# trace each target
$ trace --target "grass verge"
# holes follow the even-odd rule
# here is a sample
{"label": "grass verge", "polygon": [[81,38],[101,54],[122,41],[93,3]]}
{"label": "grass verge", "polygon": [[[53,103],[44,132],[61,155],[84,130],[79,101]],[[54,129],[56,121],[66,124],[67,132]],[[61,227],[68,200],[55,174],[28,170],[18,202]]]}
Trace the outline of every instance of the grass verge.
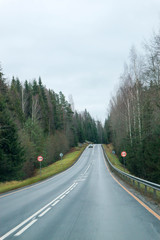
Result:
{"label": "grass verge", "polygon": [[41,169],[41,176],[40,174],[40,170],[37,170],[35,176],[22,181],[13,181],[2,183],[0,183],[0,193],[4,193],[9,191],[12,190],[27,186],[48,178],[57,174],[65,170],[73,165],[84,150],[86,146],[87,145],[83,145],[85,146],[72,148],[70,152],[63,156],[63,159],[52,164],[48,166]]}
{"label": "grass verge", "polygon": [[131,173],[127,170],[129,169],[124,168],[123,164],[121,163],[116,155],[112,153],[113,147],[113,145],[111,144],[106,144],[108,145],[103,144],[103,146],[105,150],[105,152],[106,152],[109,159],[114,166],[122,171],[130,174]]}

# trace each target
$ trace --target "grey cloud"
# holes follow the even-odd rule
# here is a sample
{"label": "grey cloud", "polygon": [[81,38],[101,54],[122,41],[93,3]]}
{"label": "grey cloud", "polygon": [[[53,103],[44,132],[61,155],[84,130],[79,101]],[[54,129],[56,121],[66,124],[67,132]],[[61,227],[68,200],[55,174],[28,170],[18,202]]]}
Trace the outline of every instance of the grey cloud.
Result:
{"label": "grey cloud", "polygon": [[90,111],[93,116],[102,120],[106,117],[106,111],[110,98],[111,92],[114,92],[114,86],[118,83],[121,72],[123,68],[123,63],[127,60],[130,47],[134,44],[140,48],[143,38],[147,38],[151,35],[152,29],[157,27],[159,20],[160,0],[143,0],[139,1],[135,0],[120,0],[83,0],[79,1],[71,0],[30,0],[26,1],[16,0],[2,0],[0,3],[0,30],[1,34],[0,43],[0,59],[5,74],[9,79],[13,75],[18,76],[21,80],[37,78],[41,76],[44,84],[57,92],[62,91],[67,96],[72,93],[75,103],[76,109],[81,111],[86,108]]}

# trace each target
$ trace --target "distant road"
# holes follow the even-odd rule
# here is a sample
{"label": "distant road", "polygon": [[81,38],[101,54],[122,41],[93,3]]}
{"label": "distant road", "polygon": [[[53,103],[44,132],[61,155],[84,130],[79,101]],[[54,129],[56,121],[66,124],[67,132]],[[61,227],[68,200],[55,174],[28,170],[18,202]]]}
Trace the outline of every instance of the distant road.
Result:
{"label": "distant road", "polygon": [[132,197],[112,178],[105,165],[103,153],[100,145],[94,145],[94,148],[87,148],[82,155],[77,163],[64,172],[39,184],[4,195],[0,195],[0,240],[5,239],[36,240],[160,240],[160,221],[149,212]]}

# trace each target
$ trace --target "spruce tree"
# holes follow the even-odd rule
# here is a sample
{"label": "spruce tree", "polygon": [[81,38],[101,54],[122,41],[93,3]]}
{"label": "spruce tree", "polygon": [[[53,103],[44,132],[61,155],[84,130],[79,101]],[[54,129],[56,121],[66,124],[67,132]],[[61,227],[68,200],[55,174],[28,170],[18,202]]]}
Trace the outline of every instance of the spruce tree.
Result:
{"label": "spruce tree", "polygon": [[8,98],[7,96],[7,92],[3,89],[7,88],[1,73],[0,81],[1,85],[0,94],[0,167],[0,181],[4,181],[11,180],[19,179],[22,175],[21,170],[23,162],[23,150],[18,140],[18,136],[16,127],[11,119],[10,113],[7,107]]}

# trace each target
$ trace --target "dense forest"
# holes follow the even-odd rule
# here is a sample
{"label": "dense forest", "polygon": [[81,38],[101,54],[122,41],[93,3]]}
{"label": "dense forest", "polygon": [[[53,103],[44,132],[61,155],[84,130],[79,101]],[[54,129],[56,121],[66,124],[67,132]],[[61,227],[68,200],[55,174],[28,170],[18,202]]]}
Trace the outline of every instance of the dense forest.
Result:
{"label": "dense forest", "polygon": [[155,182],[160,183],[160,33],[155,33],[149,42],[145,42],[143,55],[138,54],[134,47],[131,49],[129,63],[124,65],[124,71],[120,78],[120,84],[115,95],[111,98],[109,109],[109,113],[104,125],[99,121],[95,121],[86,109],[80,113],[74,110],[72,98],[68,102],[62,92],[56,93],[52,90],[48,89],[43,85],[40,77],[31,82],[27,81],[22,85],[20,79],[13,77],[10,84],[7,84],[1,68],[0,71],[0,182],[19,179],[24,179],[33,176],[35,171],[38,167],[37,156],[41,155],[44,157],[43,166],[46,166],[58,160],[60,152],[65,153],[75,146],[86,141],[97,143],[112,143],[121,162],[124,163],[120,153],[125,150],[127,152],[126,165],[132,174],[145,179]]}
{"label": "dense forest", "polygon": [[143,54],[139,55],[133,46],[130,53],[129,63],[124,65],[124,71],[120,78],[121,80],[116,94],[111,98],[108,118],[105,123],[105,128],[107,132],[107,142],[113,142],[117,154],[121,160],[120,152],[124,150],[127,152],[126,163],[129,170],[137,176],[155,182],[160,183],[160,33],[154,33],[150,41],[144,43],[144,50]]}
{"label": "dense forest", "polygon": [[90,141],[96,143],[100,143],[104,140],[103,129],[101,122],[94,120],[86,110],[80,113],[72,110],[73,101],[69,103],[62,92],[58,94],[51,90],[49,90],[43,85],[40,77],[38,81],[34,80],[31,82],[26,81],[22,86],[20,79],[13,77],[11,83],[7,85],[1,68],[0,73],[0,181],[6,181],[18,179],[24,179],[34,175],[35,169],[38,167],[37,156],[42,155],[44,158],[42,165],[46,166],[58,160],[60,152],[65,153],[78,144],[86,141]]}

